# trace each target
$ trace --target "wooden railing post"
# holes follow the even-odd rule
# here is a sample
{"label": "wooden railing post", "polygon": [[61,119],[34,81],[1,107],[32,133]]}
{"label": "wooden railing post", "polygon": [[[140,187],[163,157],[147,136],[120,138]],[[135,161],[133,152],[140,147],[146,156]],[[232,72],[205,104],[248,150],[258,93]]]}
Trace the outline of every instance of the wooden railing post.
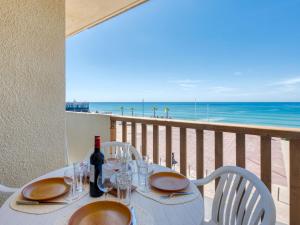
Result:
{"label": "wooden railing post", "polygon": [[111,119],[110,122],[110,141],[116,141],[116,121],[115,121]]}
{"label": "wooden railing post", "polygon": [[135,147],[136,147],[136,124],[137,123],[133,122],[131,124],[131,145]]}
{"label": "wooden railing post", "polygon": [[215,169],[216,169],[223,166],[223,133],[218,131],[216,131],[215,134]]}
{"label": "wooden railing post", "polygon": [[122,121],[122,142],[127,142],[127,122],[126,121]]}
{"label": "wooden railing post", "polygon": [[153,162],[157,164],[158,164],[159,160],[159,127],[157,125],[153,125]]}
{"label": "wooden railing post", "polygon": [[271,163],[272,159],[271,158],[271,137],[269,136],[261,136],[261,178],[270,191],[271,193],[271,176],[272,172]]}
{"label": "wooden railing post", "polygon": [[170,126],[166,126],[166,166],[170,168],[172,167],[172,161],[171,157],[172,151],[172,127]]}
{"label": "wooden railing post", "polygon": [[145,156],[147,155],[147,126],[146,124],[142,124],[142,155]]}
{"label": "wooden railing post", "polygon": [[[197,129],[196,132],[196,175],[197,179],[203,178],[204,174],[204,138],[203,130],[201,130]],[[203,196],[203,187],[202,185],[199,189]]]}
{"label": "wooden railing post", "polygon": [[237,133],[236,136],[236,165],[240,167],[245,168],[246,164],[245,144],[245,134],[241,133]]}
{"label": "wooden railing post", "polygon": [[181,126],[180,131],[180,173],[186,176],[187,172],[187,166],[186,164],[187,160],[186,143],[186,128],[182,128]]}
{"label": "wooden railing post", "polygon": [[298,225],[300,220],[300,215],[299,211],[300,207],[300,139],[293,139],[291,140],[290,141],[290,169],[289,167],[290,175],[290,195],[289,199],[290,203],[290,225]]}
{"label": "wooden railing post", "polygon": [[[215,169],[216,169],[223,166],[223,132],[217,131],[215,133]],[[218,183],[219,179],[217,179],[215,183],[215,188],[217,188]]]}

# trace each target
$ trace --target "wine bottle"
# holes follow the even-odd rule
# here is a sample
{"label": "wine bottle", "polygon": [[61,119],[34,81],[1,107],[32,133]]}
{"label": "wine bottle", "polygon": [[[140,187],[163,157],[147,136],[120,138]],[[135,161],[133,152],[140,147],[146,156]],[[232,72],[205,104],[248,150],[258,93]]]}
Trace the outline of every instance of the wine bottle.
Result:
{"label": "wine bottle", "polygon": [[100,197],[103,193],[99,188],[97,184],[97,179],[100,173],[101,176],[102,174],[102,166],[104,162],[104,155],[101,153],[100,148],[101,145],[100,136],[95,136],[95,143],[94,152],[91,154],[90,159],[90,196],[93,197]]}

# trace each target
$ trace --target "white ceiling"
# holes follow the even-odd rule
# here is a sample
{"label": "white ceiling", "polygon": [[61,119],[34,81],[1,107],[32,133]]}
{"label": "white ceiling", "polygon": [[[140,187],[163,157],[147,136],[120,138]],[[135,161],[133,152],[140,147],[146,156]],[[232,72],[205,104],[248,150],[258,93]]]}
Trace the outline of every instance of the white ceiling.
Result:
{"label": "white ceiling", "polygon": [[129,9],[147,1],[148,0],[65,0],[66,4],[65,8],[66,12],[66,38],[73,35],[98,24]]}

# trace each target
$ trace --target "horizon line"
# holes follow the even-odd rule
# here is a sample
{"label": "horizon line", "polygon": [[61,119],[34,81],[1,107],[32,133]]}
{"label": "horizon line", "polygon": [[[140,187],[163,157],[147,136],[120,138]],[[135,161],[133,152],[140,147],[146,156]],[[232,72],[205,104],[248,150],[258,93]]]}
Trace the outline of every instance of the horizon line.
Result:
{"label": "horizon line", "polygon": [[[194,102],[201,103],[300,103],[300,101],[76,101],[75,99],[75,102],[79,102],[98,103],[144,103],[142,102],[147,103],[196,103]],[[72,101],[65,101],[66,103],[69,102],[74,102],[74,100]]]}

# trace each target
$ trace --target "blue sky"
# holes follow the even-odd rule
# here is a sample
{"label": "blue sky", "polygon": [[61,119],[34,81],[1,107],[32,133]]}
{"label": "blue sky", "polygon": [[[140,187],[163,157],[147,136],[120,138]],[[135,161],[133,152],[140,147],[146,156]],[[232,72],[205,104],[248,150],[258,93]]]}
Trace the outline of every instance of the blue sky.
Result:
{"label": "blue sky", "polygon": [[147,101],[211,101],[300,101],[300,0],[253,0],[249,1],[237,0],[151,0],[146,3],[101,24],[67,39],[66,44],[66,97],[68,101],[75,99],[79,101],[139,101],[143,98]]}

